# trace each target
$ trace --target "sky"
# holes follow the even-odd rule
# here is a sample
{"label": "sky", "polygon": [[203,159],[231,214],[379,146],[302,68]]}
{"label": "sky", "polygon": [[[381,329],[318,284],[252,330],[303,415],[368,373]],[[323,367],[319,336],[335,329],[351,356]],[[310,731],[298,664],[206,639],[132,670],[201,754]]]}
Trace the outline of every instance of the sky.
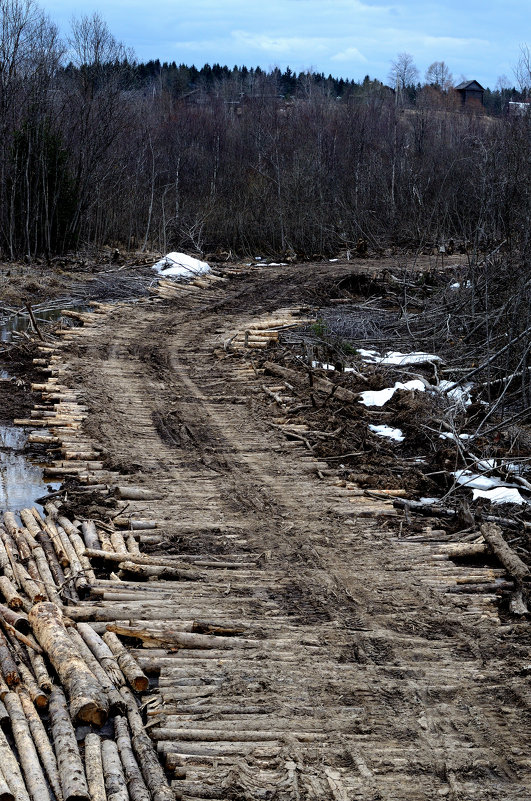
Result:
{"label": "sky", "polygon": [[447,0],[443,3],[426,0],[402,0],[396,3],[374,0],[270,0],[262,3],[249,0],[108,0],[36,0],[65,33],[72,18],[98,11],[116,38],[132,49],[140,62],[155,59],[198,66],[216,63],[269,69],[277,66],[283,70],[288,66],[295,72],[309,70],[360,81],[366,75],[386,82],[392,61],[402,52],[411,53],[422,80],[428,66],[435,61],[445,61],[457,82],[463,79],[476,79],[485,87],[495,88],[499,77],[507,76],[507,86],[515,84],[514,71],[522,43],[531,44],[531,3],[526,0]]}

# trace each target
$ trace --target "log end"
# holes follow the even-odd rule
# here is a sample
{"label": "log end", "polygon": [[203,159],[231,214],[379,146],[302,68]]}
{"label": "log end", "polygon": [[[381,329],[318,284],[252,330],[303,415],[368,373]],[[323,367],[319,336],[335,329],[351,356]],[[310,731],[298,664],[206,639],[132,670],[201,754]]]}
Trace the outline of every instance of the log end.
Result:
{"label": "log end", "polygon": [[74,721],[88,723],[94,725],[99,728],[105,724],[108,716],[108,711],[93,700],[89,698],[72,698],[70,704],[70,712],[71,716]]}
{"label": "log end", "polygon": [[135,676],[132,681],[131,684],[133,688],[136,692],[142,693],[148,690],[149,684],[149,679],[145,676]]}

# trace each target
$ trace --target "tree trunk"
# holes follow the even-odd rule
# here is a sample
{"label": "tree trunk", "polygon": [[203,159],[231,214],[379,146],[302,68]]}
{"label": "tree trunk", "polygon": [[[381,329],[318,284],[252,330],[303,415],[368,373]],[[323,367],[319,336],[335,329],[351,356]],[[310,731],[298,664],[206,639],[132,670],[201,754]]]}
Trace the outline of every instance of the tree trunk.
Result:
{"label": "tree trunk", "polygon": [[54,687],[50,699],[50,719],[52,734],[57,761],[59,775],[64,801],[91,801],[75,734],[66,704],[65,696],[60,688]]}

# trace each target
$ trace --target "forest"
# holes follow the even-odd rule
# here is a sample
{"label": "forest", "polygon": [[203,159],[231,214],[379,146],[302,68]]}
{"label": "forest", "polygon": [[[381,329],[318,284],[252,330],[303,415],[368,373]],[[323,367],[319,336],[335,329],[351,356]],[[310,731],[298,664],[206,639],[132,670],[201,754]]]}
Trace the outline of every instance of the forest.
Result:
{"label": "forest", "polygon": [[66,41],[33,0],[0,0],[3,21],[0,37],[0,251],[5,259],[48,257],[70,250],[104,246],[141,250],[182,249],[204,254],[220,251],[241,255],[259,253],[289,257],[329,256],[355,247],[361,241],[373,253],[393,246],[421,252],[447,245],[478,253],[499,246],[525,254],[529,252],[531,114],[512,116],[505,113],[508,99],[525,99],[525,84],[517,90],[486,91],[484,108],[465,108],[454,90],[432,84],[408,83],[401,93],[368,76],[361,82],[338,80],[321,74],[206,65],[202,69],[153,61],[141,65],[115,38],[98,14],[76,20]]}

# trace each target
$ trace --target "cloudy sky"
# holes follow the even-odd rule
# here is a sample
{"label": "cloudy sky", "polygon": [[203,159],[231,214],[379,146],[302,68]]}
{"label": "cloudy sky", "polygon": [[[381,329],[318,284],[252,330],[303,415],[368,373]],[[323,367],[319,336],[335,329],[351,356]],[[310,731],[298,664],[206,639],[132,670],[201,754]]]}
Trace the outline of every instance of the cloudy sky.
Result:
{"label": "cloudy sky", "polygon": [[169,0],[93,0],[37,0],[65,32],[71,17],[98,11],[107,22],[115,37],[134,50],[138,60],[158,59],[201,67],[205,63],[285,68],[289,66],[295,71],[310,69],[340,77],[361,79],[367,74],[385,81],[392,61],[400,51],[411,53],[422,76],[430,62],[444,60],[456,79],[473,78],[494,89],[499,76],[506,75],[511,85],[515,82],[513,71],[522,42],[531,44],[531,8],[528,0],[403,0],[396,2],[381,0],[306,0]]}

